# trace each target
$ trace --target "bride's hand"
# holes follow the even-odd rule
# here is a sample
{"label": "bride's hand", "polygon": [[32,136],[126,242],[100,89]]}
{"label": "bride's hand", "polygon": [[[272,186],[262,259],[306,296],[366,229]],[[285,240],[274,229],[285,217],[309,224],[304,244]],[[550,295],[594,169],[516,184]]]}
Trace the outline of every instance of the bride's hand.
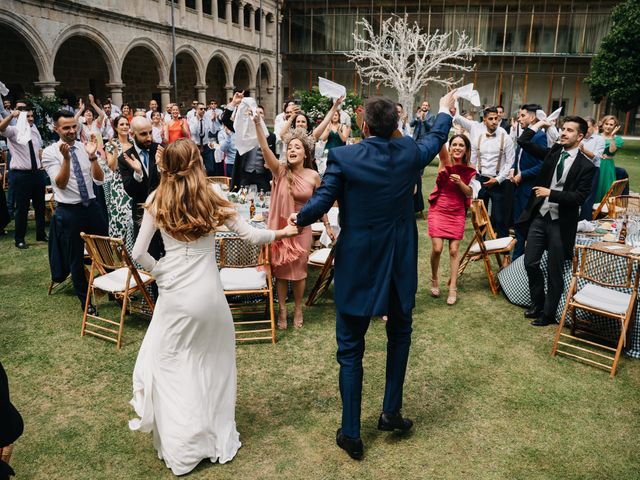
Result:
{"label": "bride's hand", "polygon": [[296,236],[299,234],[299,229],[295,226],[288,225],[282,229],[276,231],[276,240],[283,238],[288,238]]}

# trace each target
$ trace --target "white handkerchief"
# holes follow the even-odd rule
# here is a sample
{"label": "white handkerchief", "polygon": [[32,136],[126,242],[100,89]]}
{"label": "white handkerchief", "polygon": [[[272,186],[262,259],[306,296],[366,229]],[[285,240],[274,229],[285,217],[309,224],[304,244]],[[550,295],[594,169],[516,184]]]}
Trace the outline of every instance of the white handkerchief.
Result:
{"label": "white handkerchief", "polygon": [[562,111],[562,107],[560,107],[548,116],[546,114],[543,110],[537,110],[536,113],[536,118],[539,120],[545,120],[545,119],[551,122],[558,119],[559,118]]}
{"label": "white handkerchief", "polygon": [[577,232],[593,232],[596,228],[591,222],[586,220],[583,220],[577,223]]}
{"label": "white handkerchief", "polygon": [[19,144],[25,145],[32,140],[32,132],[27,117],[27,111],[22,111],[19,115],[16,123],[17,135],[16,139]]}
{"label": "white handkerchief", "polygon": [[461,98],[469,101],[475,106],[480,106],[481,104],[479,94],[479,92],[473,88],[473,82],[468,84],[462,87],[458,88],[454,96],[456,99]]}
{"label": "white handkerchief", "polygon": [[346,97],[346,88],[339,84],[322,77],[318,77],[318,84],[319,90],[321,95],[327,97],[334,99],[344,96]]}
{"label": "white handkerchief", "polygon": [[4,83],[0,82],[0,95],[2,96],[6,96],[9,94],[9,90]]}
{"label": "white handkerchief", "polygon": [[[248,97],[243,99],[239,106],[236,108],[234,121],[235,143],[238,155],[242,155],[251,150],[259,145],[256,132],[253,116],[256,114],[257,106],[255,99]],[[270,135],[263,120],[261,126],[266,136]]]}

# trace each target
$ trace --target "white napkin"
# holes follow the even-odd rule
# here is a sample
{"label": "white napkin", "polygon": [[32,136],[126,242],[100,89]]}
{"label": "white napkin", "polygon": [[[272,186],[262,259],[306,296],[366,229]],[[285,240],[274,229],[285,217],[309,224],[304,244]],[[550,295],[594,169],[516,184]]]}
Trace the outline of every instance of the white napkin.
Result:
{"label": "white napkin", "polygon": [[[256,132],[253,116],[256,114],[257,106],[256,100],[250,97],[245,97],[236,109],[234,122],[235,138],[235,144],[238,154],[241,155],[251,150],[259,145]],[[265,136],[270,135],[262,119],[261,124]]]}
{"label": "white napkin", "polygon": [[17,133],[17,142],[23,145],[27,145],[32,139],[32,132],[27,117],[27,111],[21,111],[18,117],[16,125]]}
{"label": "white napkin", "polygon": [[481,183],[477,180],[474,177],[469,184],[469,185],[472,189],[472,199],[477,199],[478,197],[479,192],[482,187]]}
{"label": "white napkin", "polygon": [[481,104],[479,94],[479,92],[473,88],[473,83],[470,83],[464,86],[457,89],[454,95],[456,100],[460,98],[470,101],[474,106],[480,106]]}
{"label": "white napkin", "polygon": [[2,96],[6,96],[9,94],[9,90],[3,82],[0,82],[0,95]]}
{"label": "white napkin", "polygon": [[339,84],[322,77],[318,77],[318,85],[320,93],[323,96],[331,98],[334,100],[340,97],[345,96],[346,98],[346,88]]}
{"label": "white napkin", "polygon": [[551,122],[558,119],[559,118],[562,111],[562,107],[560,107],[549,115],[547,116],[545,112],[542,110],[537,110],[536,113],[536,118],[539,120],[545,120],[545,119],[550,122]]}
{"label": "white napkin", "polygon": [[596,228],[590,221],[586,220],[581,220],[583,221],[578,222],[577,228],[577,232],[593,232]]}

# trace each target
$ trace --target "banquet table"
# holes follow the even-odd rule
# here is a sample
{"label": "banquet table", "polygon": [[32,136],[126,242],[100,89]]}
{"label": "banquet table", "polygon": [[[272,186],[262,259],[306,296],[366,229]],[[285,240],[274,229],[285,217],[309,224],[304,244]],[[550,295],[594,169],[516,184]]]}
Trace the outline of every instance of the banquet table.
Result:
{"label": "banquet table", "polygon": [[[498,277],[502,290],[509,301],[516,305],[527,308],[531,306],[531,301],[528,284],[528,279],[524,263],[524,254],[498,273]],[[594,315],[577,309],[578,318],[588,318],[600,330],[601,334],[614,340],[618,338],[620,329],[619,322],[613,319]],[[622,353],[634,358],[640,358],[640,309],[636,308],[630,326],[627,343]],[[572,266],[571,261],[566,261],[564,267],[564,289],[556,313],[555,321],[559,323],[565,305],[567,293],[572,279]],[[619,280],[625,279],[626,273],[626,261],[623,257],[618,260],[612,261],[611,266]],[[589,245],[602,240],[602,236],[594,235],[577,235],[576,244]],[[541,262],[541,267],[545,281],[545,291],[547,287],[547,253],[544,252]]]}

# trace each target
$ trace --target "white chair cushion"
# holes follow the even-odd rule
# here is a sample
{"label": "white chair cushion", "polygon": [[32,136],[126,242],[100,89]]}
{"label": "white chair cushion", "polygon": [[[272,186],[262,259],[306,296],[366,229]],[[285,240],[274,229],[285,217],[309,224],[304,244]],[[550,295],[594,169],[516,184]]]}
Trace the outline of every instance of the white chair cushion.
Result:
{"label": "white chair cushion", "polygon": [[[608,207],[606,204],[602,206],[601,213],[608,213]],[[595,211],[599,208],[600,204],[601,203],[594,203],[593,207],[592,207],[594,212]]]}
{"label": "white chair cushion", "polygon": [[325,228],[323,223],[321,222],[316,222],[311,225],[312,232],[316,233],[320,233],[324,232]]}
{"label": "white chair cushion", "polygon": [[321,264],[325,264],[327,260],[331,250],[331,248],[323,248],[316,250],[309,255],[309,261],[315,263]]}
{"label": "white chair cushion", "polygon": [[[127,273],[129,268],[123,267],[95,278],[93,283],[94,287],[106,292],[120,292],[125,290]],[[140,277],[143,282],[145,282],[151,278],[149,275],[139,272]],[[129,285],[129,288],[133,288],[137,285],[132,275]]]}
{"label": "white chair cushion", "polygon": [[257,268],[224,268],[220,270],[221,282],[224,290],[256,290],[263,289],[267,287],[266,273],[263,269],[259,271]]}
{"label": "white chair cushion", "polygon": [[[512,242],[513,238],[509,236],[505,237],[499,238],[498,239],[486,240],[484,243],[487,251],[499,250],[505,248]],[[470,253],[479,253],[481,252],[479,244],[475,243],[470,249]]]}
{"label": "white chair cushion", "polygon": [[621,314],[625,313],[629,305],[631,295],[594,284],[587,284],[574,295],[573,300],[583,305],[595,308],[615,314]]}

